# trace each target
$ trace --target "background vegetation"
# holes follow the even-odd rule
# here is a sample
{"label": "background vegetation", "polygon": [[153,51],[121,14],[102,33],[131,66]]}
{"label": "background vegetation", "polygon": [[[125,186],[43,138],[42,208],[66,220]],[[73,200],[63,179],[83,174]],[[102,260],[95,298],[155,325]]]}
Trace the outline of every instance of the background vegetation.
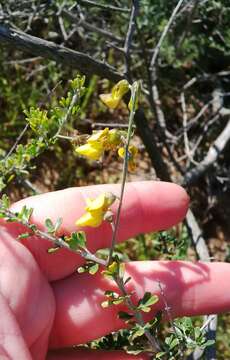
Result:
{"label": "background vegetation", "polygon": [[[39,107],[44,110],[57,105],[57,101],[67,92],[69,81],[80,71],[86,75],[86,92],[82,98],[77,116],[73,116],[61,134],[75,136],[79,132],[88,133],[105,126],[126,126],[127,110],[124,104],[114,111],[108,110],[100,103],[98,94],[109,90],[114,82],[125,77],[130,81],[142,79],[143,85],[140,108],[137,113],[135,142],[140,151],[138,173],[129,175],[129,180],[159,179],[176,182],[185,186],[191,197],[191,210],[184,224],[173,229],[172,234],[150,235],[139,237],[119,246],[117,250],[130,259],[145,259],[174,258],[230,261],[229,241],[230,225],[230,147],[229,143],[230,133],[230,5],[228,0],[191,0],[177,1],[173,0],[107,1],[68,0],[64,1],[0,1],[0,130],[0,176],[2,188],[14,201],[26,196],[41,192],[57,190],[67,187],[109,182],[117,182],[121,179],[117,171],[122,165],[108,155],[103,164],[95,162],[90,163],[74,155],[74,143],[61,139],[45,148],[26,162],[25,155],[19,166],[13,166],[6,177],[3,172],[7,157],[15,153],[15,142],[25,145],[34,137],[33,132],[26,124],[24,111],[30,107]],[[230,359],[229,315],[218,316],[216,359]],[[103,347],[121,346],[123,340],[106,339],[104,343],[93,345]],[[201,356],[210,358],[209,351],[216,352],[213,348]],[[43,39],[47,41],[38,43],[37,39]],[[215,318],[210,322],[217,324]],[[201,318],[196,323],[201,324]]]}

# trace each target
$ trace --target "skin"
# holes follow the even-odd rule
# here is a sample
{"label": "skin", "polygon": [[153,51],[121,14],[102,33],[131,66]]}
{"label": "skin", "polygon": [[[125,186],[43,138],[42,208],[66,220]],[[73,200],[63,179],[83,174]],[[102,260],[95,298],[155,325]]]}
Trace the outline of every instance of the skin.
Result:
{"label": "skin", "polygon": [[[75,269],[84,262],[80,257],[65,250],[61,250],[53,254],[47,254],[50,243],[43,239],[33,237],[16,242],[17,235],[24,231],[21,225],[1,221],[0,228],[0,359],[64,360],[77,359],[145,360],[147,355],[131,356],[122,352],[84,351],[65,350],[72,345],[84,343],[124,327],[124,323],[117,318],[117,311],[126,309],[121,305],[102,310],[100,303],[104,300],[103,291],[110,289],[117,290],[114,284],[105,279],[98,274],[94,276],[87,274],[77,274]],[[230,310],[230,294],[226,290],[230,273],[230,265],[223,263],[196,263],[177,261],[168,262],[158,261],[126,263],[127,276],[133,277],[127,286],[127,290],[135,290],[134,300],[141,298],[146,290],[159,295],[160,300],[146,319],[150,318],[160,309],[165,309],[160,293],[159,280],[173,317],[223,312]],[[140,233],[166,229],[179,222],[184,218],[188,207],[189,199],[184,190],[177,185],[161,182],[141,182],[127,184],[118,235],[118,242]],[[75,222],[84,213],[85,197],[95,197],[103,191],[110,191],[119,195],[119,185],[104,185],[81,188],[74,188],[27,198],[13,205],[12,210],[17,211],[24,205],[35,208],[31,220],[44,230],[44,220],[48,217],[54,221],[59,217],[63,218],[60,234],[68,234],[76,230]],[[86,229],[89,250],[94,251],[99,248],[108,247],[111,239],[111,230],[109,224],[103,224],[97,229]],[[111,206],[114,214],[118,204]]]}

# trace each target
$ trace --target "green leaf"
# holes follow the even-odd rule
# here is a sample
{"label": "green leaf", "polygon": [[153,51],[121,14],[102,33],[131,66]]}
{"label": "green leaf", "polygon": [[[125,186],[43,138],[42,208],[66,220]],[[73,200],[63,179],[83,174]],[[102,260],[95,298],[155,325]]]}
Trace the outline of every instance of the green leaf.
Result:
{"label": "green leaf", "polygon": [[34,233],[37,229],[37,226],[34,224],[30,224],[29,227]]}
{"label": "green leaf", "polygon": [[54,226],[54,232],[56,233],[59,229],[62,223],[62,218],[59,217],[56,222]]}
{"label": "green leaf", "polygon": [[50,127],[50,121],[47,115],[47,111],[45,110],[40,110],[39,108],[35,108],[31,107],[29,110],[25,110],[24,112],[26,116],[26,120],[29,124],[31,129],[38,135],[46,137]]}
{"label": "green leaf", "polygon": [[119,268],[119,263],[117,261],[113,261],[112,264],[111,264],[107,267],[107,271],[111,273],[113,275],[114,275],[118,274]]}
{"label": "green leaf", "polygon": [[149,312],[151,310],[151,306],[158,302],[159,300],[158,296],[157,295],[153,295],[149,292],[146,292],[143,297],[143,298],[139,300],[137,309],[142,311],[145,312]]}
{"label": "green leaf", "polygon": [[155,359],[156,357],[156,359],[160,359],[168,353],[164,352],[158,352],[156,355]]}
{"label": "green leaf", "polygon": [[152,327],[158,323],[159,319],[156,317],[153,318],[153,319],[148,322],[150,326],[151,327]]}
{"label": "green leaf", "polygon": [[123,262],[121,263],[119,263],[119,276],[122,280],[123,279],[125,272],[125,263]]}
{"label": "green leaf", "polygon": [[114,305],[118,305],[124,302],[125,298],[124,297],[120,297],[117,299],[111,300],[111,303]]}
{"label": "green leaf", "polygon": [[89,268],[89,273],[92,275],[96,274],[99,269],[99,264],[95,263],[96,264],[92,264]]}
{"label": "green leaf", "polygon": [[78,267],[77,271],[79,274],[84,273],[87,271],[85,267]]}
{"label": "green leaf", "polygon": [[4,193],[1,199],[1,207],[5,209],[9,209],[10,205],[10,201],[9,197],[5,194]]}
{"label": "green leaf", "polygon": [[107,300],[109,305],[118,305],[125,301],[125,299],[129,297],[131,295],[121,296],[116,292],[109,290],[105,291],[105,296],[109,299]]}
{"label": "green leaf", "polygon": [[170,346],[170,350],[171,350],[179,344],[179,340],[176,338],[175,338],[171,341]]}
{"label": "green leaf", "polygon": [[125,285],[133,278],[129,277],[124,281],[124,285]]}
{"label": "green leaf", "polygon": [[96,273],[99,269],[99,265],[96,263],[92,262],[88,262],[83,266],[78,268],[77,271],[78,273],[82,273],[87,272],[92,275],[96,274]]}
{"label": "green leaf", "polygon": [[119,311],[118,314],[118,316],[121,320],[128,321],[133,318],[133,315],[123,311]]}
{"label": "green leaf", "polygon": [[23,206],[23,207],[19,213],[17,214],[19,215],[17,215],[20,220],[24,223],[28,223],[33,212],[33,209],[32,208],[28,208],[25,206]]}
{"label": "green leaf", "polygon": [[53,222],[52,223],[51,219],[47,218],[45,221],[45,225],[47,229],[48,233],[54,233],[55,229]]}
{"label": "green leaf", "polygon": [[124,277],[125,269],[125,265],[124,263],[120,263],[118,257],[116,257],[116,260],[115,260],[108,266],[106,270],[101,273],[106,277],[110,279],[113,279],[118,276],[122,279]]}
{"label": "green leaf", "polygon": [[6,186],[5,182],[4,181],[4,177],[0,177],[0,191],[2,191]]}
{"label": "green leaf", "polygon": [[70,81],[70,85],[73,90],[79,90],[83,88],[85,81],[85,76],[82,76],[78,75],[77,77]]}
{"label": "green leaf", "polygon": [[108,300],[104,301],[101,303],[101,307],[103,308],[106,308],[110,306],[110,304]]}
{"label": "green leaf", "polygon": [[149,307],[142,305],[143,306],[139,306],[137,309],[142,311],[146,313],[150,312],[151,311],[151,307]]}
{"label": "green leaf", "polygon": [[52,254],[57,252],[60,248],[61,247],[52,247],[54,248],[50,248],[46,251],[50,254]]}
{"label": "green leaf", "polygon": [[105,294],[106,297],[117,298],[119,298],[119,294],[115,292],[110,290],[106,290],[104,294]]}
{"label": "green leaf", "polygon": [[214,344],[215,344],[215,340],[207,340],[203,346],[200,347],[204,349],[205,349],[205,348]]}
{"label": "green leaf", "polygon": [[77,232],[74,232],[72,233],[70,238],[66,239],[66,240],[69,245],[71,249],[76,250],[79,248],[85,248],[86,246],[86,239],[85,232],[81,231]]}
{"label": "green leaf", "polygon": [[20,239],[24,239],[29,237],[32,235],[29,233],[23,233],[17,236],[19,237],[17,237],[20,241]]}
{"label": "green leaf", "polygon": [[143,336],[145,332],[145,331],[144,327],[139,326],[141,325],[135,325],[137,326],[133,329],[131,329],[132,332],[130,336],[129,337],[129,341],[132,342],[137,338]]}
{"label": "green leaf", "polygon": [[194,330],[195,339],[198,339],[202,334],[201,329],[199,327],[195,327]]}
{"label": "green leaf", "polygon": [[75,105],[77,106],[73,106],[72,111],[71,110],[72,115],[76,115],[79,111],[80,109],[79,105]]}
{"label": "green leaf", "polygon": [[138,346],[130,346],[126,348],[126,351],[128,354],[137,355],[143,352],[145,350],[141,348],[140,350],[139,345],[138,343]]}

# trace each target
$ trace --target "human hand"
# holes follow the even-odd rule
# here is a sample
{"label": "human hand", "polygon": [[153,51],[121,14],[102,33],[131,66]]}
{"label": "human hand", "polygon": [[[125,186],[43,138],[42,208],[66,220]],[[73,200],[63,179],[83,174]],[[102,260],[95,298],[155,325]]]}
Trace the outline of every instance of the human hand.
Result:
{"label": "human hand", "polygon": [[[47,359],[52,360],[85,359],[108,359],[107,353],[69,350],[59,350],[68,346],[87,342],[124,327],[124,323],[117,318],[117,313],[123,306],[102,309],[100,305],[104,298],[104,290],[115,289],[115,285],[99,275],[76,274],[76,268],[85,261],[79,256],[62,249],[53,254],[48,254],[47,249],[53,245],[47,241],[34,236],[20,241],[15,241],[18,235],[24,231],[21,225],[1,222],[0,230],[0,359]],[[226,282],[230,273],[229,264],[219,263],[204,263],[148,261],[146,262],[134,262],[126,264],[126,271],[132,278],[129,284],[129,289],[135,289],[135,296],[140,299],[147,290],[160,296],[160,300],[153,308],[154,313],[164,308],[158,285],[159,279],[173,316],[196,315],[224,311],[230,309],[230,296],[226,290]],[[188,198],[183,189],[176,185],[162,182],[140,182],[127,185],[118,234],[118,242],[142,232],[148,232],[168,228],[184,218],[188,205]],[[60,216],[63,220],[61,234],[67,234],[76,230],[75,221],[81,216],[85,204],[84,197],[94,197],[103,191],[110,191],[119,195],[119,185],[104,185],[82,188],[74,188],[32,197],[14,204],[12,211],[18,211],[23,205],[34,208],[31,221],[43,230],[45,218],[49,218],[54,221]],[[110,247],[111,227],[106,223],[95,229],[87,229],[87,246],[93,253],[99,248]],[[111,352],[108,357],[112,360],[145,359],[145,355],[134,357],[121,352]],[[57,353],[47,350],[58,349]],[[116,211],[115,203],[112,210]],[[154,316],[152,311],[149,316]]]}

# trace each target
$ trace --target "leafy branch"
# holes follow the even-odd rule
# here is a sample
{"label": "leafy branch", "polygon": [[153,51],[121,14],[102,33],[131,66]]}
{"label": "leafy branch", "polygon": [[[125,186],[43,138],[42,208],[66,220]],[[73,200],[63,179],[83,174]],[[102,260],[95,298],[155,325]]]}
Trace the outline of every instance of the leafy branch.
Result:
{"label": "leafy branch", "polygon": [[28,231],[19,235],[18,239],[26,238],[34,235],[47,240],[52,243],[52,247],[47,252],[51,253],[55,252],[61,248],[67,249],[69,251],[78,254],[88,261],[92,261],[105,266],[106,262],[90,252],[86,247],[86,240],[84,232],[81,231],[77,232],[72,232],[70,236],[57,236],[57,233],[61,225],[62,221],[60,217],[54,225],[50,219],[45,219],[45,226],[47,231],[40,230],[36,225],[30,221],[33,212],[33,208],[28,208],[24,205],[20,212],[15,213],[9,210],[10,203],[8,198],[5,194],[0,201],[0,218],[2,218],[8,222],[15,222],[24,226]]}
{"label": "leafy branch", "polygon": [[[23,177],[28,174],[28,169],[31,168],[31,161],[37,157],[43,152],[56,142],[62,129],[70,119],[70,117],[77,114],[80,109],[79,102],[85,91],[84,83],[86,78],[78,76],[70,82],[70,88],[65,99],[64,96],[59,102],[59,106],[50,109],[49,111],[31,107],[30,109],[25,111],[27,124],[26,129],[29,125],[36,137],[29,140],[27,144],[23,145],[21,144],[13,146],[14,152],[10,151],[0,162],[0,191],[2,191],[13,179]],[[18,138],[15,142],[18,143]]]}

